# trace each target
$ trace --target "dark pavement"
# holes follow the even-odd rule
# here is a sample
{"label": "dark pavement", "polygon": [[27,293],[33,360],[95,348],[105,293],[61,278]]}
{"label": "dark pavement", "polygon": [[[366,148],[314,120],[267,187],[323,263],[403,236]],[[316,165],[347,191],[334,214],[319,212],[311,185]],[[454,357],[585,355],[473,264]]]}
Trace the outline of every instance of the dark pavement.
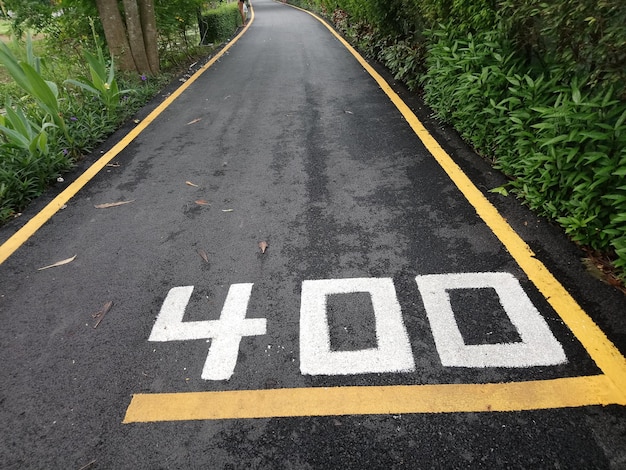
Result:
{"label": "dark pavement", "polygon": [[[36,202],[21,218],[0,229],[0,255],[18,238],[25,242],[0,265],[0,468],[96,469],[531,468],[626,468],[626,361],[626,297],[585,272],[577,249],[554,227],[521,208],[518,201],[487,193],[503,180],[453,134],[428,118],[428,111],[398,85],[394,87],[449,154],[503,215],[485,224],[485,200],[466,198],[373,78],[325,26],[306,13],[269,0],[254,1],[255,18],[246,32],[128,145],[106,166],[27,240],[18,229],[55,194]],[[134,410],[131,399],[170,393],[154,406]],[[163,416],[179,416],[191,396],[201,400],[185,417],[167,421]],[[518,254],[520,236],[536,254]],[[494,235],[508,223],[518,235]],[[70,263],[43,270],[38,269],[75,256]],[[94,317],[109,301],[113,305],[102,317]],[[95,206],[119,202],[126,204],[103,208]]]}

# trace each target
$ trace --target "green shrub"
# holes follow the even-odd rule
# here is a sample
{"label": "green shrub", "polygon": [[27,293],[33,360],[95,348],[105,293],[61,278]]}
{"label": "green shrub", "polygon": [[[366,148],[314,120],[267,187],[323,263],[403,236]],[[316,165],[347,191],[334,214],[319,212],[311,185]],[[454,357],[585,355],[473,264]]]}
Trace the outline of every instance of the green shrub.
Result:
{"label": "green shrub", "polygon": [[238,9],[237,3],[229,3],[221,5],[217,8],[203,13],[200,23],[201,25],[201,40],[202,44],[216,43],[229,38],[241,23],[241,16]]}
{"label": "green shrub", "polygon": [[612,86],[594,86],[593,75],[573,74],[559,64],[529,66],[501,30],[484,32],[456,39],[454,27],[444,27],[435,34],[428,52],[427,71],[424,77],[424,96],[440,118],[452,124],[477,150],[493,159],[497,167],[513,178],[510,187],[526,203],[537,212],[559,222],[575,242],[605,252],[615,252],[619,260],[615,265],[623,267],[626,261],[626,179],[626,103],[617,99]]}
{"label": "green shrub", "polygon": [[424,61],[425,51],[423,47],[420,43],[416,43],[406,40],[395,40],[394,42],[381,50],[378,54],[378,58],[394,75],[394,79],[404,82],[411,91],[416,90],[419,85],[420,78],[424,70]]}
{"label": "green shrub", "polygon": [[528,60],[550,61],[559,64],[577,74],[588,75],[592,84],[614,85],[617,95],[626,100],[626,11],[623,0],[505,0],[499,5],[499,17],[510,38],[515,41],[518,50],[526,54]]}
{"label": "green shrub", "polygon": [[521,67],[513,52],[511,43],[504,38],[500,31],[488,31],[455,38],[455,28],[450,24],[432,33],[426,63],[427,72],[423,75],[424,97],[427,103],[433,108],[440,119],[450,123],[483,155],[490,155],[495,149],[496,139],[501,126],[505,124],[506,116],[492,112],[492,102],[499,103],[507,96],[509,83],[506,78]]}
{"label": "green shrub", "polygon": [[517,130],[517,149],[524,149],[525,153],[509,153],[500,165],[517,178],[511,183],[518,193],[534,210],[558,221],[575,242],[604,252],[617,249],[626,237],[626,179],[626,104],[615,99],[613,88],[585,90],[585,78],[575,77],[557,92],[544,95],[545,105],[532,107],[529,111],[520,110],[511,113],[510,127]]}

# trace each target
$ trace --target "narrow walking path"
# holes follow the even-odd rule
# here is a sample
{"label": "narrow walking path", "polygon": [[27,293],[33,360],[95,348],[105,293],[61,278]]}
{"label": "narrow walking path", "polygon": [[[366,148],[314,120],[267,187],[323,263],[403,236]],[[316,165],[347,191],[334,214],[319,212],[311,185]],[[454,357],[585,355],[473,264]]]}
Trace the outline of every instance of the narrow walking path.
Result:
{"label": "narrow walking path", "polygon": [[[146,120],[88,175],[63,204],[44,214],[39,229],[0,246],[0,361],[0,460],[5,468],[440,468],[541,466],[616,468],[624,461],[624,358],[590,319],[558,279],[569,279],[568,268],[544,252],[536,256],[434,139],[414,121],[410,110],[382,80],[378,82],[326,26],[306,13],[277,2],[255,0],[253,22],[225,52]],[[626,307],[624,299],[607,290],[608,311],[585,300],[583,307],[612,318]]]}

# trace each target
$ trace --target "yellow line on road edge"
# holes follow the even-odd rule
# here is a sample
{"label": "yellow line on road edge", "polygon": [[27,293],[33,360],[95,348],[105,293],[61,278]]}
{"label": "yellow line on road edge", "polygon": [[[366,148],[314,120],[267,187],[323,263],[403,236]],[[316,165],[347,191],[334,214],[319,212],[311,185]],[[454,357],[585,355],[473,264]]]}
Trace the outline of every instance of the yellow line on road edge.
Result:
{"label": "yellow line on road edge", "polygon": [[232,47],[247,30],[254,20],[254,10],[251,8],[251,18],[240,33],[223,48],[200,69],[170,95],[142,121],[127,134],[120,141],[93,164],[73,182],[4,243],[0,247],[0,265],[7,259],[57,212],[112,160],[122,151],[142,132],[194,82]]}
{"label": "yellow line on road edge", "polygon": [[613,404],[616,392],[611,381],[604,376],[588,376],[540,381],[491,384],[469,384],[370,386],[225,391],[219,392],[197,392],[142,394],[134,395],[128,408],[123,423],[251,418],[386,414],[515,411]]}

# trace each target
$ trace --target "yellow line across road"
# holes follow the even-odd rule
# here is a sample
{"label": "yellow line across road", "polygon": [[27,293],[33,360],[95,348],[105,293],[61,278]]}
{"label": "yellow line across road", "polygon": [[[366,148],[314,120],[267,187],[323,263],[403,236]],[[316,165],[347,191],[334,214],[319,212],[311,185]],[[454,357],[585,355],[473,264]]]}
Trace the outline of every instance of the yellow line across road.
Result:
{"label": "yellow line across road", "polygon": [[123,423],[188,420],[318,416],[366,414],[390,414],[505,411],[604,405],[614,403],[619,394],[613,383],[604,376],[590,376],[540,381],[488,384],[409,385],[300,388],[288,389],[142,394],[134,395]]}

